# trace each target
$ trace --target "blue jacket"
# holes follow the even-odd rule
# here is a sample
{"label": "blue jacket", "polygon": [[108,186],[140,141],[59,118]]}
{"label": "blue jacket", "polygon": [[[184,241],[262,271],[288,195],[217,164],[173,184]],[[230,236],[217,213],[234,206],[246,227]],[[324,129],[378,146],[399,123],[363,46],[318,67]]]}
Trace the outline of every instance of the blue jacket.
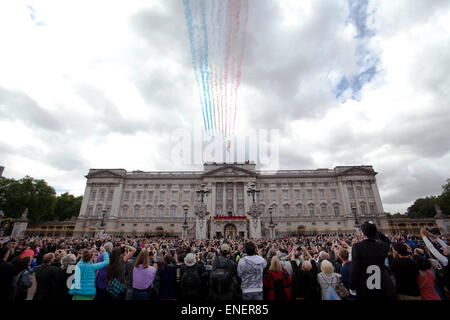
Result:
{"label": "blue jacket", "polygon": [[96,293],[95,278],[95,274],[96,270],[103,268],[109,264],[109,256],[106,251],[103,255],[103,262],[93,263],[89,262],[87,263],[82,260],[79,261],[77,265],[80,270],[81,281],[80,279],[81,289],[76,289],[72,288],[69,293],[72,294],[77,294],[81,295],[94,296]]}

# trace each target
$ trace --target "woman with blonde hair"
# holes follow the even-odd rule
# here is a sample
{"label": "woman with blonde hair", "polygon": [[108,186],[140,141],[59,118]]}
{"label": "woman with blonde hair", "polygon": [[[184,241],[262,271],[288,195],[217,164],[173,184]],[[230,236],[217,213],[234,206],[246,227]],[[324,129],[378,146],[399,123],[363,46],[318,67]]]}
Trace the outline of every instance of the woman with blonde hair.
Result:
{"label": "woman with blonde hair", "polygon": [[340,275],[334,272],[334,268],[332,264],[327,260],[323,260],[320,267],[321,271],[317,276],[317,280],[321,288],[322,300],[331,300],[333,299],[340,300],[340,298],[337,294],[333,297],[330,297],[330,292],[329,287],[331,287],[335,293],[336,291],[336,287],[340,282]]}
{"label": "woman with blonde hair", "polygon": [[153,283],[156,275],[157,269],[157,263],[155,262],[153,266],[150,266],[149,249],[143,249],[140,253],[136,259],[135,264],[133,271],[132,286],[133,287],[132,298],[134,300],[150,300],[151,295],[153,288]]}
{"label": "woman with blonde hair", "polygon": [[292,279],[287,272],[283,269],[279,258],[275,254],[271,259],[269,270],[266,275],[263,282],[264,287],[267,289],[267,300],[291,300],[291,293],[289,288],[292,283]]}

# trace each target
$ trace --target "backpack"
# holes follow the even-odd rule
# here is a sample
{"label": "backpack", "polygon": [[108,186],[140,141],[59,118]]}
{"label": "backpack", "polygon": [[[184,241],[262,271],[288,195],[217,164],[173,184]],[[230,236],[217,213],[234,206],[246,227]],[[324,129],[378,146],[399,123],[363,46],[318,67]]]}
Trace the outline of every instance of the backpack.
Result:
{"label": "backpack", "polygon": [[331,280],[331,282],[330,284],[327,282],[322,273],[322,278],[328,285],[327,292],[326,290],[325,300],[341,300],[341,298],[333,287],[333,285],[332,287],[334,276]]}
{"label": "backpack", "polygon": [[226,264],[222,263],[221,262],[222,257],[218,256],[216,260],[215,258],[215,263],[216,269],[211,271],[210,274],[210,284],[213,291],[213,292],[218,293],[222,293],[226,292],[229,287],[230,282],[229,279],[229,273],[227,269],[226,268]]}
{"label": "backpack", "polygon": [[272,274],[273,273],[269,271],[269,276],[271,281],[273,282],[274,286],[273,291],[274,289],[275,295],[275,300],[287,300],[286,291],[285,292],[284,282],[286,278],[286,273],[284,272],[282,272],[282,278],[280,279],[275,279],[275,281]]}
{"label": "backpack", "polygon": [[28,289],[28,288],[23,281],[23,277],[26,271],[27,270],[23,270],[22,272],[13,278],[12,283],[12,287],[10,295],[10,300],[15,300],[20,297],[24,296],[26,297]]}
{"label": "backpack", "polygon": [[200,277],[197,272],[196,269],[188,268],[184,273],[181,280],[180,287],[182,294],[184,297],[188,297],[197,296],[199,293],[200,289],[201,281]]}

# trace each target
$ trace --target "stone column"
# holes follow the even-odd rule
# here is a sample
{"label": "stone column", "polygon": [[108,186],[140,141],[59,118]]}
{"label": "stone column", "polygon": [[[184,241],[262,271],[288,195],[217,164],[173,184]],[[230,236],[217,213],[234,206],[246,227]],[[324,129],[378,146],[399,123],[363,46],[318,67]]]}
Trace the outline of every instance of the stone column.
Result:
{"label": "stone column", "polygon": [[212,185],[211,198],[212,206],[210,211],[214,217],[215,215],[216,217],[216,201],[217,197],[216,188],[216,183],[213,182]]}
{"label": "stone column", "polygon": [[381,199],[379,191],[377,185],[375,181],[374,180],[371,184],[372,191],[374,195],[376,204],[376,208],[378,212],[374,213],[377,215],[384,215],[384,210]]}
{"label": "stone column", "polygon": [[119,185],[114,188],[114,192],[111,210],[110,217],[113,218],[118,218],[120,215],[120,207],[123,190],[124,181],[123,183],[122,181]]}
{"label": "stone column", "polygon": [[233,215],[236,216],[237,214],[237,183],[233,183]]}
{"label": "stone column", "polygon": [[226,202],[226,184],[225,181],[222,185],[222,214],[224,217],[227,213]]}
{"label": "stone column", "polygon": [[90,185],[87,185],[85,189],[85,192],[83,198],[82,203],[79,214],[79,217],[87,217],[88,212],[87,211],[91,190],[91,189]]}
{"label": "stone column", "polygon": [[345,216],[350,215],[351,217],[350,199],[349,201],[348,192],[346,186],[339,178],[338,183],[338,187],[341,194],[341,197],[343,212],[340,213]]}

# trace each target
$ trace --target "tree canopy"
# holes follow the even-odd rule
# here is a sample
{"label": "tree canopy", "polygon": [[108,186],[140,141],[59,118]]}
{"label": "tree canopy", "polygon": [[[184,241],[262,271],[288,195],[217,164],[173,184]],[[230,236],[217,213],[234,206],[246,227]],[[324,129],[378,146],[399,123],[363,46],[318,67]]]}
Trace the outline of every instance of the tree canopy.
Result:
{"label": "tree canopy", "polygon": [[431,218],[436,215],[435,204],[439,205],[443,213],[447,215],[450,213],[450,179],[447,179],[447,183],[441,187],[443,190],[440,196],[431,196],[424,198],[420,198],[415,201],[407,210],[407,217],[412,218]]}
{"label": "tree canopy", "polygon": [[0,198],[4,198],[0,205],[0,209],[2,209],[6,217],[19,218],[26,208],[28,208],[28,219],[32,222],[36,222],[56,219],[60,220],[64,220],[78,215],[81,205],[82,197],[76,197],[67,193],[62,194],[58,196],[54,188],[48,185],[46,181],[42,179],[36,179],[26,175],[23,179],[18,180],[2,177],[0,177]]}

